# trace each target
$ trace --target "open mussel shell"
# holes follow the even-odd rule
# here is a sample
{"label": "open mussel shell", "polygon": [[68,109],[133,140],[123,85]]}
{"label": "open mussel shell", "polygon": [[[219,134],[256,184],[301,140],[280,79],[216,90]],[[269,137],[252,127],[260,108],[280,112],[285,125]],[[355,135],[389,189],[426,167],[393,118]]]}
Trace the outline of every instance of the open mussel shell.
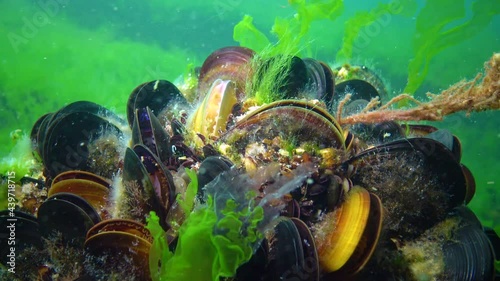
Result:
{"label": "open mussel shell", "polygon": [[[0,263],[8,267],[7,262],[14,260],[15,265],[15,260],[22,250],[29,247],[34,247],[40,249],[42,248],[42,241],[39,230],[39,225],[36,218],[33,215],[18,211],[1,210],[0,213],[0,225],[2,226],[0,232],[0,242],[2,246],[0,249]],[[11,247],[15,248],[14,253],[11,253]]]}
{"label": "open mussel shell", "polygon": [[158,202],[161,210],[155,210],[160,214],[166,213],[169,209],[175,199],[176,193],[174,181],[172,176],[169,171],[151,151],[146,147],[142,145],[136,145],[133,149],[136,154],[140,158],[143,165],[149,175],[153,189],[154,196]]}
{"label": "open mussel shell", "polygon": [[70,193],[81,197],[95,208],[99,214],[100,217],[104,219],[108,217],[108,212],[106,208],[108,202],[110,182],[107,180],[94,174],[82,171],[69,171],[62,173],[55,177],[48,192],[48,197],[62,193]]}
{"label": "open mussel shell", "polygon": [[172,149],[170,143],[170,137],[150,108],[146,107],[147,108],[138,108],[136,111],[132,127],[132,145],[139,144],[143,144],[158,157],[162,161],[167,161],[172,155]]}
{"label": "open mussel shell", "polygon": [[316,243],[318,250],[319,259],[322,270],[327,273],[330,279],[334,277],[344,278],[353,275],[361,270],[369,260],[378,242],[382,227],[382,204],[379,198],[362,187],[356,186],[347,194],[345,201],[333,213],[334,217],[327,219],[318,231]]}
{"label": "open mussel shell", "polygon": [[127,103],[127,117],[129,125],[131,128],[134,121],[134,116],[137,109],[141,109],[149,107],[154,114],[163,122],[172,120],[173,116],[178,116],[180,111],[187,110],[191,108],[184,96],[176,86],[170,82],[165,80],[156,80],[144,83],[136,87],[132,92]]}
{"label": "open mussel shell", "polygon": [[291,280],[294,278],[301,280],[319,280],[319,272],[318,257],[314,240],[307,226],[301,221],[295,218],[279,217],[269,240],[269,263],[267,268],[268,278],[265,280]]}
{"label": "open mussel shell", "polygon": [[160,218],[160,225],[166,230],[169,228],[165,221],[166,214],[175,198],[175,188],[172,177],[168,171],[147,147],[140,145],[135,145],[134,149],[126,148],[123,172],[123,184],[125,187],[125,196],[127,196],[128,205],[123,207],[121,211],[125,213],[125,217],[134,219],[144,223],[147,214],[151,211],[155,211]]}
{"label": "open mussel shell", "polygon": [[67,244],[77,247],[81,247],[83,245],[87,231],[95,224],[100,221],[100,216],[96,211],[86,200],[81,197],[71,193],[59,193],[50,197],[39,207],[37,215],[42,237],[49,239],[61,235],[62,241]]}
{"label": "open mussel shell", "polygon": [[90,275],[95,274],[105,268],[107,271],[100,274],[119,273],[127,272],[126,279],[131,278],[131,280],[150,280],[149,265],[149,251],[151,247],[151,237],[143,225],[133,221],[123,220],[111,220],[105,221],[89,230],[89,234],[84,244],[85,250],[90,256],[90,263],[89,267],[96,270],[90,270],[86,273]]}
{"label": "open mussel shell", "polygon": [[[110,144],[114,149],[119,154],[120,141],[124,136],[120,129],[107,119],[93,113],[82,111],[78,111],[67,114],[63,114],[51,122],[48,126],[43,144],[42,157],[44,165],[48,172],[51,178],[62,172],[70,170],[80,170],[89,171],[98,174],[102,173],[102,167],[95,169],[95,162],[102,163],[107,163],[106,161],[93,158],[91,155],[96,155],[98,148],[95,143],[101,137],[107,138],[111,135],[115,137],[115,141]],[[115,161],[111,161],[104,169],[115,173],[117,169]],[[98,152],[102,155],[102,149]]]}
{"label": "open mussel shell", "polygon": [[250,79],[252,73],[251,66],[251,61],[256,53],[252,50],[244,47],[234,46],[218,49],[208,56],[201,67],[198,85],[198,91],[201,99],[203,99],[216,80],[227,80],[232,81],[235,85],[235,94],[238,100],[241,101],[245,98],[245,89],[247,81]]}
{"label": "open mussel shell", "polygon": [[282,140],[288,140],[293,137],[299,146],[303,142],[312,143],[320,148],[330,148],[345,149],[344,139],[340,127],[333,117],[319,107],[302,102],[286,100],[272,103],[262,107],[247,115],[225,134],[221,137],[220,142],[231,145],[239,152],[244,152],[248,144],[253,143],[260,143],[266,139],[271,140],[279,136]]}
{"label": "open mussel shell", "polygon": [[237,103],[237,87],[235,83],[230,80],[226,80],[216,79],[213,83],[210,89],[201,103],[189,121],[187,127],[192,134],[195,141],[198,145],[202,145],[201,141],[196,134],[200,134],[206,139],[213,139],[218,137],[222,133],[226,131],[230,115],[232,114],[233,108]]}
{"label": "open mussel shell", "polygon": [[327,108],[331,108],[333,101],[334,94],[335,84],[333,73],[329,66],[322,62],[311,58],[302,59],[306,66],[307,72],[308,82],[307,91],[313,94],[312,98],[322,100],[326,103]]}
{"label": "open mussel shell", "polygon": [[366,150],[353,157],[342,165],[343,170],[350,174],[353,183],[369,187],[371,192],[377,194],[388,209],[387,223],[390,230],[407,238],[415,237],[438,222],[443,220],[448,212],[455,207],[461,205],[465,202],[468,187],[462,168],[451,151],[441,143],[429,138],[413,138],[395,141]]}

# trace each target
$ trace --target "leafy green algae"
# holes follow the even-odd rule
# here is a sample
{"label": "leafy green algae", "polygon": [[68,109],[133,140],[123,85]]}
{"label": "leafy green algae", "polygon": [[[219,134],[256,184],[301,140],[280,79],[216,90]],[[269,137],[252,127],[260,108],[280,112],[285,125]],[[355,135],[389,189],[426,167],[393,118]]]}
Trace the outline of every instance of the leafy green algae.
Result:
{"label": "leafy green algae", "polygon": [[[264,217],[263,207],[255,206],[250,199],[248,205],[228,198],[222,205],[219,199],[214,199],[209,194],[207,203],[191,212],[180,228],[178,241],[175,252],[170,251],[165,233],[159,224],[159,219],[154,212],[151,212],[147,226],[154,239],[150,252],[150,272],[153,280],[175,280],[198,281],[211,280],[218,281],[220,277],[227,277],[234,276],[239,266],[251,259],[255,245],[262,237],[257,227]],[[197,190],[197,184],[189,185],[188,189]],[[217,198],[221,195],[213,194]],[[247,198],[252,197],[249,193]]]}

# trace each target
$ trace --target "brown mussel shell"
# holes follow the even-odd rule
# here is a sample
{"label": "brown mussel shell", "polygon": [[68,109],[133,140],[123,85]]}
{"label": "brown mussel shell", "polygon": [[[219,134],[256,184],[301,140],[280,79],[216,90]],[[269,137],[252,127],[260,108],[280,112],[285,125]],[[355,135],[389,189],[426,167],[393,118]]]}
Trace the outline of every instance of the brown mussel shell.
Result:
{"label": "brown mussel shell", "polygon": [[106,208],[108,202],[110,182],[107,180],[94,174],[82,171],[68,171],[63,173],[62,173],[55,177],[48,192],[48,197],[62,193],[69,193],[80,196],[87,202],[92,205],[94,209],[98,212],[100,217],[104,219],[109,216]]}
{"label": "brown mussel shell", "polygon": [[318,107],[295,101],[281,101],[270,104],[250,113],[242,119],[232,128],[227,133],[223,135],[219,141],[222,143],[229,144],[237,149],[238,152],[243,152],[248,144],[253,143],[260,143],[265,139],[273,139],[279,136],[283,141],[293,136],[299,144],[306,141],[313,143],[320,148],[330,148],[345,149],[345,144],[341,129],[337,122],[328,114]]}
{"label": "brown mussel shell", "polygon": [[198,89],[200,99],[203,99],[208,92],[214,82],[218,79],[234,81],[236,88],[236,95],[239,101],[243,100],[245,96],[245,90],[246,84],[252,74],[251,65],[251,61],[256,53],[252,50],[244,47],[234,46],[219,49],[215,51],[206,58],[200,70]]}

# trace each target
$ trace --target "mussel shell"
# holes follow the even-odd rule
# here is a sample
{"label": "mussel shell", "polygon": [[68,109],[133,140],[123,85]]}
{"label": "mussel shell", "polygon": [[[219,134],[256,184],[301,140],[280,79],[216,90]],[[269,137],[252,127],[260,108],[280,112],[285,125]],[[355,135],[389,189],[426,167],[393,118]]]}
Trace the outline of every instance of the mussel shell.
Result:
{"label": "mussel shell", "polygon": [[[132,280],[150,280],[149,263],[149,251],[151,247],[151,243],[144,239],[131,233],[114,231],[105,231],[93,235],[86,240],[84,245],[86,253],[91,257],[95,257],[91,261],[91,266],[101,270],[106,269],[106,273],[117,271],[121,273],[126,272],[127,276]],[[93,271],[87,272],[92,275]]]}
{"label": "mussel shell", "polygon": [[158,157],[162,161],[167,161],[172,155],[172,149],[170,143],[170,137],[164,128],[163,128],[158,119],[149,108],[137,108],[132,127],[132,145],[139,144],[143,144]]}
{"label": "mussel shell", "polygon": [[[299,278],[299,280],[318,280],[319,273],[318,270],[318,262],[314,242],[307,227],[301,223],[295,223],[293,218],[280,217],[277,220],[272,237],[269,241],[270,245],[269,260],[267,271],[270,277],[266,280],[289,280],[286,278]],[[301,234],[307,235],[303,238]],[[300,230],[296,227],[299,225]],[[307,249],[303,248],[307,245]]]}
{"label": "mussel shell", "polygon": [[[51,197],[50,197],[39,207],[37,216],[38,218],[41,236],[45,238],[50,239],[59,234],[61,234],[63,243],[77,247],[81,247],[85,240],[85,236],[88,230],[95,224],[94,220],[97,214],[95,213],[89,215],[88,210],[90,205],[88,205],[84,208],[82,208],[86,203],[84,199],[78,200],[80,202],[76,204],[74,203],[77,199],[71,202],[66,200],[67,196],[63,196],[64,199],[60,199],[57,194]],[[73,199],[77,198],[75,194],[73,198]]]}
{"label": "mussel shell", "polygon": [[201,134],[206,139],[212,139],[217,137],[226,130],[229,122],[229,119],[237,102],[237,87],[235,83],[230,80],[224,80],[218,79],[213,82],[210,89],[206,94],[204,99],[190,119],[188,123],[188,127],[196,141],[201,144],[198,137],[194,134]]}
{"label": "mussel shell", "polygon": [[87,173],[81,173],[81,171],[69,171],[59,175],[49,189],[48,194],[49,197],[63,193],[76,195],[82,198],[92,206],[99,213],[98,217],[104,218],[109,217],[106,208],[109,195],[109,182],[97,176]]}
{"label": "mussel shell", "polygon": [[337,123],[332,123],[333,118],[329,119],[312,107],[289,105],[290,103],[284,101],[270,104],[249,114],[239,122],[225,134],[221,137],[220,141],[229,144],[236,146],[238,151],[244,150],[249,143],[257,142],[258,143],[265,139],[272,139],[279,136],[284,140],[294,136],[298,142],[307,141],[315,144],[321,148],[332,148],[345,149],[343,136]]}
{"label": "mussel shell", "polygon": [[264,77],[271,77],[270,70],[275,70],[275,64],[285,64],[289,58],[289,68],[278,73],[272,73],[276,77],[272,77],[275,83],[274,89],[281,99],[289,99],[298,97],[301,92],[306,88],[308,81],[308,76],[306,64],[299,58],[295,56],[291,57],[284,57],[284,55],[279,55],[268,59],[261,62],[256,71],[256,78],[254,79],[255,83],[253,86],[253,91],[255,92],[259,91],[259,88],[264,80]]}
{"label": "mussel shell", "polygon": [[110,188],[111,184],[109,180],[99,176],[95,174],[84,171],[68,171],[57,175],[54,179],[53,178],[52,185],[53,185],[61,181],[72,179],[75,179],[86,180],[94,182],[107,188]]}
{"label": "mussel shell", "polygon": [[408,138],[413,137],[426,137],[431,138],[442,143],[451,151],[457,160],[457,161],[461,161],[461,144],[459,139],[449,131],[445,129],[439,129],[433,126],[428,125],[414,124],[402,124],[401,126],[403,130]]}
{"label": "mussel shell", "polygon": [[128,123],[131,128],[134,121],[134,115],[137,109],[142,109],[148,107],[151,109],[152,113],[156,115],[160,120],[171,120],[173,116],[178,114],[182,110],[187,110],[191,108],[184,96],[176,86],[170,82],[165,80],[153,80],[155,81],[146,82],[136,87],[132,92],[127,103],[127,115]]}
{"label": "mussel shell", "polygon": [[[144,211],[139,217],[135,218],[145,224],[145,216],[151,211],[155,211],[160,218],[160,225],[166,230],[169,228],[165,221],[165,217],[168,209],[173,201],[171,199],[175,194],[170,193],[171,188],[175,187],[169,183],[162,187],[160,183],[164,184],[169,181],[168,177],[163,174],[163,168],[158,166],[159,170],[153,171],[152,177],[142,161],[144,160],[149,167],[154,166],[154,155],[145,146],[137,145],[133,149],[129,148],[126,149],[123,171],[123,180],[124,186],[133,182],[137,183],[139,189],[138,192],[145,202],[136,202],[132,204],[145,204],[140,208]],[[134,151],[138,151],[143,157],[142,158]],[[155,181],[154,185],[152,181],[153,177]],[[131,196],[131,194],[127,194],[126,196]]]}
{"label": "mussel shell", "polygon": [[462,170],[463,173],[466,180],[466,187],[467,185],[465,200],[465,204],[467,204],[471,201],[475,194],[476,189],[476,185],[474,177],[472,173],[465,165],[461,164]]}
{"label": "mussel shell", "polygon": [[445,267],[445,276],[451,280],[463,281],[468,280],[494,280],[495,273],[494,262],[495,259],[492,247],[488,238],[481,228],[474,225],[466,225],[460,227],[454,234],[451,240],[447,241],[443,247]]}
{"label": "mussel shell", "polygon": [[[120,129],[100,116],[87,112],[73,112],[63,116],[52,122],[47,130],[42,153],[42,157],[45,168],[49,171],[49,176],[53,177],[62,172],[70,170],[79,170],[90,171],[90,164],[88,160],[89,154],[89,146],[92,141],[105,134],[113,134],[119,139],[123,138],[123,134]],[[95,173],[100,171],[91,171]]]}
{"label": "mussel shell", "polygon": [[63,200],[72,203],[77,206],[85,212],[91,219],[94,224],[96,224],[100,222],[102,217],[97,211],[92,204],[89,203],[85,198],[75,194],[66,192],[61,192],[50,196],[49,199],[54,200]]}
{"label": "mussel shell", "polygon": [[306,66],[307,72],[308,81],[308,85],[307,90],[314,94],[312,98],[323,100],[326,104],[327,108],[331,108],[333,102],[333,98],[335,85],[333,74],[330,68],[324,63],[311,58],[302,59]]}
{"label": "mussel shell", "polygon": [[351,101],[354,101],[360,99],[369,101],[373,98],[379,97],[379,94],[376,88],[368,82],[363,80],[357,79],[350,80],[344,81],[335,85],[336,97],[344,97],[347,93],[352,94]]}
{"label": "mussel shell", "polygon": [[230,46],[219,49],[215,51],[206,58],[200,70],[198,89],[200,95],[200,99],[203,99],[213,84],[217,79],[230,80],[234,82],[236,86],[236,95],[239,101],[243,100],[245,96],[245,85],[251,76],[252,72],[251,67],[251,61],[255,53],[253,50],[243,47],[235,46]]}
{"label": "mussel shell", "polygon": [[416,237],[424,231],[443,219],[450,210],[464,203],[467,190],[466,179],[460,165],[456,160],[454,155],[440,142],[427,138],[414,138],[396,141],[372,148],[364,151],[349,160],[341,166],[347,175],[352,166],[355,171],[351,178],[354,183],[364,186],[369,186],[371,191],[380,197],[385,206],[394,206],[388,212],[388,228],[405,237]]}
{"label": "mussel shell", "polygon": [[149,242],[149,243],[153,243],[153,239],[149,231],[145,227],[144,225],[138,222],[133,220],[121,219],[109,219],[111,220],[106,220],[99,223],[93,226],[87,233],[86,238],[87,240],[93,236],[105,232],[122,232],[131,234],[141,238]]}
{"label": "mussel shell", "polygon": [[142,145],[135,145],[133,149],[134,151],[140,159],[150,177],[155,199],[159,205],[159,209],[155,210],[159,216],[161,215],[165,216],[173,202],[175,201],[176,193],[174,181],[172,176],[169,171],[153,153],[146,147]]}
{"label": "mussel shell", "polygon": [[32,142],[34,152],[36,152],[37,156],[37,158],[41,158],[42,154],[41,149],[43,146],[43,142],[45,138],[45,135],[47,127],[50,122],[50,120],[52,117],[53,113],[47,113],[42,116],[37,120],[33,126],[30,134],[30,138]]}
{"label": "mussel shell", "polygon": [[362,99],[370,101],[370,99],[378,96],[381,100],[385,100],[387,97],[387,90],[383,82],[374,71],[365,66],[358,66],[344,65],[333,70],[336,82],[335,89],[335,95],[336,99],[343,98],[347,90],[351,89],[351,93],[355,93],[351,99],[351,101],[358,99]]}
{"label": "mussel shell", "polygon": [[238,268],[235,276],[233,281],[248,281],[267,280],[265,274],[269,256],[269,245],[267,239],[264,239],[259,246],[248,262],[242,265]]}
{"label": "mussel shell", "polygon": [[224,157],[220,156],[210,156],[205,159],[200,165],[197,175],[198,179],[198,193],[201,195],[206,184],[207,184],[216,178],[221,173],[229,170],[233,165],[230,160]]}
{"label": "mussel shell", "polygon": [[[0,232],[0,242],[2,246],[0,249],[0,263],[7,266],[7,262],[11,259],[6,255],[11,255],[10,251],[11,247],[15,247],[15,253],[16,257],[25,248],[33,246],[39,249],[42,249],[42,241],[39,230],[39,226],[36,217],[23,212],[17,211],[2,210],[0,213],[0,225],[2,226]],[[15,239],[13,240],[8,239],[13,236],[14,233]],[[10,242],[9,241],[15,241],[15,245]],[[12,224],[15,228],[11,228]]]}
{"label": "mussel shell", "polygon": [[92,102],[86,101],[77,101],[67,105],[63,107],[52,116],[50,123],[58,122],[59,119],[66,115],[78,112],[84,112],[96,115],[106,120],[116,126],[119,127],[126,125],[125,121],[122,119],[112,111],[98,104]]}
{"label": "mussel shell", "polygon": [[320,262],[324,271],[330,273],[329,277],[335,276],[342,280],[349,276],[353,275],[361,270],[369,260],[378,242],[382,227],[382,204],[379,198],[375,195],[370,193],[365,189],[356,185],[347,195],[346,201],[335,211],[335,219],[331,221],[326,221],[321,231],[330,231],[332,232],[322,234],[323,238],[318,241],[318,253]]}

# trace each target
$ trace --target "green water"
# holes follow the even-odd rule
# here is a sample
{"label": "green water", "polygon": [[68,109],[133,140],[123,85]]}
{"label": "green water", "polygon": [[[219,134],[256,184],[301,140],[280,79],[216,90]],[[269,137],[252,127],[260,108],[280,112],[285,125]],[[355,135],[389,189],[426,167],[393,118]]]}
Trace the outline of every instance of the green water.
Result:
{"label": "green water", "polygon": [[[134,87],[143,82],[154,79],[176,80],[186,72],[188,64],[200,65],[205,57],[217,48],[237,44],[233,39],[233,27],[247,14],[252,16],[254,25],[274,43],[275,39],[270,31],[276,17],[291,18],[297,11],[286,1],[253,1],[233,0],[205,1],[120,1],[41,1],[7,0],[0,3],[0,148],[0,156],[7,156],[14,144],[10,136],[11,132],[18,129],[28,135],[33,124],[42,114],[54,111],[73,101],[86,100],[96,102],[123,114],[129,94]],[[395,1],[403,7],[392,13],[383,12],[359,28],[352,45],[352,55],[340,55],[347,22],[361,12],[368,12],[377,7],[378,1],[368,1],[363,5],[346,2],[338,17],[313,21],[299,48],[303,56],[310,56],[332,63],[338,58],[368,65],[377,70],[387,82],[392,94],[399,94],[406,86],[409,62],[418,52],[419,45],[415,42],[429,40],[441,46],[441,50],[425,49],[427,54],[436,51],[428,65],[428,73],[414,94],[423,100],[425,91],[437,92],[462,79],[472,79],[494,52],[500,51],[500,18],[498,14],[499,0],[480,1],[490,7],[482,14],[473,14],[471,1],[436,1],[453,6],[425,13],[424,2],[419,0],[413,8],[410,1]],[[470,115],[456,114],[435,126],[448,128],[461,139],[463,151],[462,163],[468,166],[475,176],[477,187],[476,196],[470,204],[485,225],[498,226],[500,221],[500,164],[500,111]],[[451,22],[443,23],[442,29],[447,32],[475,18],[474,25],[455,31],[449,42],[441,42],[439,37],[428,35],[417,29],[418,22],[436,22],[449,16]],[[429,18],[422,19],[422,14]]]}

